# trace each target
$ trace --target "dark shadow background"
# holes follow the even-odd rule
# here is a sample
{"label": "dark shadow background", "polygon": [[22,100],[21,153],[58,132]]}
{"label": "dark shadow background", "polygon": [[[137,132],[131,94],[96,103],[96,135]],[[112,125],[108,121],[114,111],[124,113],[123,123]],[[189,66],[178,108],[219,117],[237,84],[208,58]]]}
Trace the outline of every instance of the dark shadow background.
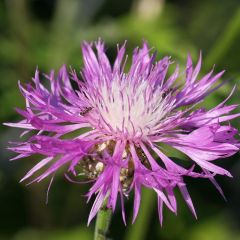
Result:
{"label": "dark shadow background", "polygon": [[[240,0],[204,0],[200,1],[182,0],[123,0],[119,1],[109,0],[0,0],[0,114],[1,122],[15,121],[19,119],[13,108],[24,106],[24,101],[19,92],[16,81],[29,82],[37,65],[41,72],[48,72],[53,68],[58,69],[64,63],[79,70],[82,64],[80,42],[84,40],[95,40],[100,36],[106,43],[108,56],[113,60],[116,53],[116,44],[128,40],[127,47],[130,56],[134,47],[141,44],[143,38],[159,52],[158,57],[169,55],[183,66],[186,60],[187,53],[190,52],[196,62],[200,49],[203,53],[203,63],[202,74],[207,73],[215,63],[215,71],[227,70],[224,79],[229,79],[228,83],[207,99],[207,107],[212,107],[225,98],[235,84],[239,84],[240,74]],[[88,214],[92,203],[87,204],[84,196],[89,186],[81,185],[74,185],[68,182],[60,175],[54,181],[49,196],[49,204],[45,204],[46,194],[49,178],[42,183],[29,186],[18,183],[22,176],[37,161],[33,158],[25,159],[13,162],[7,161],[14,155],[5,149],[8,141],[18,139],[19,134],[18,130],[1,126],[0,197],[0,239],[28,240],[59,240],[92,239],[93,234],[94,222],[88,227],[86,226]],[[128,226],[124,226],[121,220],[120,207],[116,210],[111,227],[110,237],[114,239],[139,240],[161,239],[168,240],[235,240],[240,239],[240,168],[239,153],[233,157],[218,161],[220,165],[229,169],[235,178],[218,177],[217,179],[222,186],[228,200],[226,203],[207,180],[186,179],[190,193],[194,202],[198,215],[198,220],[196,221],[177,192],[179,208],[177,217],[165,209],[164,216],[164,224],[161,229],[158,221],[156,197],[151,191],[143,191],[142,205],[139,216],[135,224],[131,225],[132,207],[132,196],[126,203]],[[239,102],[239,86],[229,102]],[[239,128],[239,121],[234,121],[235,126]]]}

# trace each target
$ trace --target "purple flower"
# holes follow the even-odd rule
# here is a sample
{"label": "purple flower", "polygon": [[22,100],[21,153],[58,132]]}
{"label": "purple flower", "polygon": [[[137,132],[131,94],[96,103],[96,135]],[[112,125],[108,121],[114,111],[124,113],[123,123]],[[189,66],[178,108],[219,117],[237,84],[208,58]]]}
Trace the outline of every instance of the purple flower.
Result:
{"label": "purple flower", "polygon": [[[238,151],[238,141],[234,138],[238,131],[227,122],[240,114],[230,114],[238,105],[225,105],[227,99],[212,109],[197,108],[197,104],[201,103],[208,95],[221,85],[216,85],[217,80],[223,75],[223,71],[215,75],[212,71],[202,77],[198,77],[201,66],[201,54],[195,68],[189,55],[184,74],[179,73],[178,65],[172,75],[167,76],[168,68],[172,63],[167,56],[155,63],[155,54],[150,55],[148,46],[144,42],[142,48],[136,48],[133,54],[132,63],[128,72],[123,72],[126,61],[125,55],[125,45],[118,49],[117,56],[112,67],[105,53],[103,42],[97,41],[94,50],[92,45],[85,42],[82,46],[84,64],[80,79],[74,70],[68,73],[66,67],[62,67],[56,77],[53,71],[48,75],[44,75],[49,82],[49,90],[40,83],[39,73],[37,69],[33,81],[34,85],[28,84],[24,87],[19,84],[20,89],[26,100],[26,110],[16,109],[25,119],[17,123],[7,123],[8,126],[26,129],[22,135],[32,132],[31,136],[24,142],[17,143],[9,149],[20,154],[14,160],[37,154],[43,155],[43,159],[26,174],[21,181],[25,180],[35,175],[40,169],[41,173],[34,177],[32,182],[39,182],[47,177],[52,176],[65,165],[67,169],[64,174],[70,181],[73,176],[83,175],[93,183],[87,194],[89,199],[97,195],[89,216],[89,223],[99,210],[104,200],[107,199],[107,206],[114,211],[119,197],[122,208],[122,215],[125,223],[124,200],[133,189],[134,193],[134,211],[133,222],[136,219],[140,205],[142,187],[150,188],[157,193],[159,218],[162,225],[162,211],[164,203],[172,212],[177,213],[177,206],[174,189],[179,188],[187,204],[195,216],[196,215],[191,198],[184,182],[184,177],[203,178],[208,178],[223,195],[222,191],[215,179],[215,175],[231,175],[227,170],[215,164],[214,160],[231,156]],[[185,167],[168,157],[165,146],[176,149],[189,157],[188,163],[189,167]]]}

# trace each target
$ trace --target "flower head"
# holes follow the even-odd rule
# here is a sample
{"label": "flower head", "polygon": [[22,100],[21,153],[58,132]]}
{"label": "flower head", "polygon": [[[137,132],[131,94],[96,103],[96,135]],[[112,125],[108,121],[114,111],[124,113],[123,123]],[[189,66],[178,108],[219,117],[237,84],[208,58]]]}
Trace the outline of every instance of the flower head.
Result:
{"label": "flower head", "polygon": [[[26,100],[26,110],[17,110],[25,119],[17,123],[8,123],[7,125],[26,129],[23,134],[33,133],[26,141],[18,143],[9,148],[19,154],[15,159],[27,157],[37,153],[45,157],[27,173],[21,181],[25,180],[41,171],[32,181],[39,182],[47,177],[55,174],[60,167],[67,166],[65,176],[70,179],[69,174],[76,175],[83,175],[93,183],[87,194],[88,198],[97,195],[89,216],[89,222],[97,213],[106,198],[107,206],[115,210],[117,199],[120,197],[123,219],[125,223],[124,202],[124,196],[128,196],[130,192],[134,190],[134,212],[133,221],[135,220],[140,206],[141,190],[143,186],[151,189],[156,192],[158,199],[159,220],[162,224],[162,209],[164,204],[176,214],[177,206],[174,189],[179,188],[187,204],[196,217],[195,211],[184,181],[185,176],[196,178],[208,178],[218,189],[223,194],[214,177],[216,175],[232,176],[227,170],[215,164],[214,160],[231,156],[238,151],[238,141],[234,138],[238,131],[228,123],[224,123],[240,115],[230,113],[237,105],[225,106],[227,99],[212,109],[197,108],[197,104],[203,101],[211,92],[219,87],[216,83],[223,73],[213,74],[213,70],[202,77],[198,77],[201,66],[201,55],[195,68],[189,55],[188,57],[184,75],[179,73],[178,65],[173,73],[167,77],[168,68],[172,63],[169,57],[165,57],[159,61],[155,62],[155,54],[150,55],[150,51],[145,41],[142,48],[136,48],[133,54],[131,67],[128,72],[124,72],[125,58],[125,45],[118,47],[117,56],[112,67],[106,55],[103,42],[97,41],[94,46],[85,42],[82,46],[84,64],[80,79],[74,69],[68,73],[66,67],[62,67],[56,76],[53,71],[44,77],[51,83],[48,90],[40,81],[38,69],[33,79],[33,85],[28,84],[24,87],[19,84],[20,89]],[[165,147],[166,145],[183,153],[189,157],[189,167],[182,166],[167,155]]]}

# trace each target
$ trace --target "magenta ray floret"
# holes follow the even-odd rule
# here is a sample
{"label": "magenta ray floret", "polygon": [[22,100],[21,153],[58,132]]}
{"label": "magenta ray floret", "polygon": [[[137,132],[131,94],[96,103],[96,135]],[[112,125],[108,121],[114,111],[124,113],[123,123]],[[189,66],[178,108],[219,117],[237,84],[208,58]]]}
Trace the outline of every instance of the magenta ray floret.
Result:
{"label": "magenta ray floret", "polygon": [[[142,187],[150,188],[156,192],[158,200],[159,219],[161,224],[163,219],[162,212],[163,205],[167,206],[172,212],[177,213],[177,204],[173,189],[179,188],[187,204],[195,216],[196,215],[191,198],[184,182],[184,176],[196,178],[208,178],[223,195],[222,190],[214,178],[216,174],[232,176],[227,170],[215,164],[214,160],[231,156],[237,152],[239,142],[234,138],[239,132],[227,122],[239,116],[240,114],[230,114],[238,105],[226,105],[227,99],[212,109],[197,108],[197,104],[201,102],[213,91],[219,87],[216,83],[223,73],[213,74],[213,70],[202,77],[198,77],[201,66],[201,55],[195,68],[189,55],[188,57],[184,82],[176,83],[180,75],[178,65],[172,75],[167,77],[168,68],[172,63],[169,57],[164,57],[161,61],[155,62],[155,54],[150,55],[150,51],[145,41],[142,48],[136,48],[133,54],[131,66],[129,72],[124,72],[125,58],[125,44],[118,49],[117,56],[112,67],[106,55],[103,42],[99,41],[95,43],[96,54],[92,45],[84,42],[82,46],[84,65],[80,79],[75,71],[67,72],[66,66],[62,67],[57,75],[52,71],[49,75],[44,75],[51,85],[48,90],[40,81],[38,69],[33,79],[33,85],[28,84],[24,87],[19,83],[20,89],[26,100],[26,110],[16,109],[25,119],[17,123],[7,123],[8,126],[26,129],[23,134],[32,133],[28,140],[14,144],[9,148],[20,154],[12,160],[30,156],[34,154],[39,154],[44,157],[25,175],[21,181],[26,180],[41,171],[31,182],[37,182],[55,174],[60,167],[67,166],[65,176],[69,179],[68,174],[83,175],[93,183],[87,195],[89,199],[93,196],[97,195],[89,216],[89,222],[93,219],[107,197],[107,206],[114,211],[116,207],[117,199],[120,198],[123,219],[125,223],[124,199],[130,192],[134,190],[134,207],[133,222],[136,219],[140,205]],[[189,168],[184,167],[167,156],[162,143],[183,153],[189,157]],[[77,87],[73,88],[73,81]]]}

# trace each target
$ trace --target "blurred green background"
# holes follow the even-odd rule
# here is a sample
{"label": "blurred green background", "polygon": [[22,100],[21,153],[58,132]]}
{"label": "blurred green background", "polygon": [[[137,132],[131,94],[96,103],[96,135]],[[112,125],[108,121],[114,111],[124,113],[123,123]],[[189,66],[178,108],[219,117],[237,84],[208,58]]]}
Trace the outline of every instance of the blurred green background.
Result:
{"label": "blurred green background", "polygon": [[[17,86],[17,81],[29,82],[37,65],[42,72],[48,72],[53,68],[57,69],[64,63],[79,70],[82,64],[80,42],[84,40],[96,40],[99,36],[106,42],[108,55],[112,61],[116,53],[116,44],[128,40],[127,44],[129,56],[135,46],[140,44],[144,38],[158,51],[158,57],[169,55],[184,67],[187,53],[190,52],[196,62],[200,49],[204,56],[202,74],[207,73],[215,63],[215,71],[227,69],[224,79],[229,79],[227,84],[207,99],[207,106],[210,108],[225,98],[232,87],[237,84],[240,77],[240,0],[203,0],[199,1],[183,0],[79,0],[0,0],[0,117],[2,122],[11,121],[17,121],[19,117],[14,110],[14,106],[23,107],[24,103]],[[0,239],[26,240],[31,239],[60,240],[93,239],[94,221],[89,227],[85,226],[92,202],[87,204],[84,196],[89,186],[71,184],[60,176],[56,177],[49,195],[49,203],[45,205],[46,193],[49,179],[41,183],[28,186],[18,183],[20,179],[29,168],[35,164],[34,158],[11,162],[7,161],[14,154],[6,150],[7,142],[18,139],[20,131],[1,126],[0,194]],[[164,223],[162,229],[158,221],[156,197],[151,191],[144,190],[140,214],[135,224],[131,225],[132,209],[132,195],[126,203],[128,226],[124,226],[121,220],[121,214],[119,206],[114,215],[111,227],[110,237],[114,239],[135,240],[163,239],[168,240],[233,240],[240,239],[240,168],[239,153],[233,157],[218,161],[220,165],[229,169],[234,176],[233,180],[223,177],[217,178],[224,190],[228,201],[224,202],[220,195],[208,181],[195,179],[186,179],[190,193],[194,202],[198,215],[197,222],[193,217],[178,193],[178,217],[168,211],[164,211]],[[239,85],[230,102],[239,102]],[[234,121],[235,126],[240,128],[239,121]]]}

